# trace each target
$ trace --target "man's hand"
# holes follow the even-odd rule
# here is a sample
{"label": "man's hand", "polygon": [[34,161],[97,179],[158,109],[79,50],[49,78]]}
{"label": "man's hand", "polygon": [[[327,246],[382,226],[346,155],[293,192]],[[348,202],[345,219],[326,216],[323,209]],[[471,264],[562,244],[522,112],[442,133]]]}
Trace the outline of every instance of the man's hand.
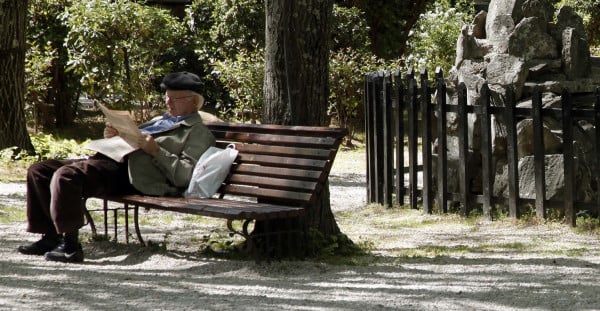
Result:
{"label": "man's hand", "polygon": [[104,134],[104,138],[110,138],[119,135],[119,134],[118,130],[113,127],[112,126],[111,124],[107,122],[105,126],[103,136]]}
{"label": "man's hand", "polygon": [[159,153],[160,147],[156,142],[152,136],[148,134],[144,134],[142,138],[139,143],[140,149],[141,149],[145,152],[154,157]]}

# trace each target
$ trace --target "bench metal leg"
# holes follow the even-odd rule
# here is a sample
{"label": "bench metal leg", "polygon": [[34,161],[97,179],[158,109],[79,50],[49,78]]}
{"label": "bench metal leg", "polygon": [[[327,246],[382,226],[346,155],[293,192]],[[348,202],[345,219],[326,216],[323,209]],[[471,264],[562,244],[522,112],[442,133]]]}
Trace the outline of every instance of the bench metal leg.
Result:
{"label": "bench metal leg", "polygon": [[134,207],[134,226],[137,237],[139,241],[142,246],[146,246],[146,245],[142,237],[139,226],[139,207],[140,206],[136,205]]}
{"label": "bench metal leg", "polygon": [[97,236],[97,232],[95,224],[93,219],[89,211],[86,207],[86,199],[83,199],[82,206],[83,204],[83,207],[84,215],[90,227],[92,234],[93,238]]}
{"label": "bench metal leg", "polygon": [[125,227],[125,234],[126,244],[129,244],[129,221],[128,217],[129,213],[129,204],[125,203],[124,205],[124,209]]}
{"label": "bench metal leg", "polygon": [[108,236],[108,202],[105,198],[105,200],[103,200],[103,205],[104,223],[104,235],[106,239]]}
{"label": "bench metal leg", "polygon": [[248,227],[251,222],[255,220],[249,219],[244,220],[242,225],[242,229],[241,231],[233,229],[233,223],[234,219],[227,219],[227,228],[233,233],[241,236],[245,239],[246,245],[246,251],[249,253],[253,253],[255,258],[258,263],[259,259],[259,251],[257,247],[256,243],[253,237],[248,232]]}

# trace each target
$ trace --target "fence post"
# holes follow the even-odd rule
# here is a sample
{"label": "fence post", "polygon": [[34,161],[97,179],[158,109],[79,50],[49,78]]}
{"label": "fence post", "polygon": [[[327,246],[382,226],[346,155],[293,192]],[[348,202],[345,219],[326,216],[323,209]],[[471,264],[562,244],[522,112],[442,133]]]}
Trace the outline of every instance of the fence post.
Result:
{"label": "fence post", "polygon": [[374,93],[374,73],[370,73],[365,76],[365,84],[364,103],[365,116],[366,138],[366,160],[367,172],[366,176],[367,182],[367,199],[368,203],[376,202],[376,178],[375,174],[376,170],[375,147],[375,141],[374,102],[375,98]]}
{"label": "fence post", "polygon": [[[595,131],[595,151],[597,155],[600,154],[600,86],[595,91],[594,117]],[[600,220],[600,194],[598,197],[596,207],[596,215]],[[597,189],[600,189],[600,165],[596,165],[598,166],[596,174],[597,176]]]}
{"label": "fence post", "polygon": [[418,126],[417,103],[417,94],[418,90],[412,67],[407,73],[409,89],[409,95],[408,112],[409,116],[408,120],[409,126],[408,132],[409,156],[409,181],[410,205],[412,209],[417,209],[418,190],[417,188],[418,184],[417,167],[417,144]]}
{"label": "fence post", "polygon": [[481,144],[482,172],[482,193],[483,197],[482,208],[484,216],[489,220],[492,220],[492,206],[493,184],[493,176],[491,141],[492,134],[491,129],[490,99],[490,91],[487,83],[482,86],[480,93],[482,102],[481,111]]}
{"label": "fence post", "polygon": [[505,105],[505,118],[507,130],[507,150],[508,182],[509,194],[508,199],[509,213],[510,217],[519,218],[520,216],[519,205],[519,196],[520,198],[519,187],[518,160],[517,145],[516,124],[514,91],[508,88]]}
{"label": "fence post", "polygon": [[567,223],[574,227],[576,226],[576,218],[574,206],[575,196],[575,181],[574,162],[573,139],[573,121],[572,102],[571,95],[568,90],[564,89],[561,96],[562,104],[562,109],[563,145],[563,155],[564,177],[565,186],[564,197],[564,207]]}
{"label": "fence post", "polygon": [[437,146],[438,150],[437,155],[438,155],[437,164],[437,196],[438,206],[441,213],[447,213],[447,203],[448,199],[447,188],[447,140],[446,125],[447,121],[446,92],[446,85],[444,81],[443,72],[439,66],[436,70],[436,108],[438,113],[437,140],[438,144]]}
{"label": "fence post", "polygon": [[395,135],[396,139],[396,191],[396,200],[398,205],[404,205],[404,195],[407,193],[404,185],[404,113],[405,106],[404,101],[404,86],[401,79],[401,75],[399,71],[394,72],[394,78],[396,90],[396,127],[395,125],[396,133]]}
{"label": "fence post", "polygon": [[458,104],[457,111],[459,123],[458,124],[459,164],[459,178],[461,209],[460,214],[464,217],[468,216],[469,212],[469,201],[470,185],[468,165],[468,159],[469,155],[468,150],[469,145],[468,136],[468,123],[467,100],[467,92],[465,84],[461,83],[458,88]]}
{"label": "fence post", "polygon": [[541,219],[546,219],[546,213],[545,205],[546,197],[545,172],[545,155],[543,126],[542,105],[541,93],[540,89],[537,85],[533,90],[532,103],[532,111],[531,109],[533,124],[534,156],[535,188],[536,195],[535,198],[535,202],[536,216]]}
{"label": "fence post", "polygon": [[375,111],[375,152],[376,169],[375,173],[376,179],[376,203],[383,204],[383,186],[384,181],[383,178],[384,174],[383,169],[384,157],[383,146],[384,142],[383,127],[384,122],[383,119],[383,106],[381,103],[383,100],[383,71],[378,71],[375,80],[375,103],[374,107]]}
{"label": "fence post", "polygon": [[425,213],[430,214],[432,210],[432,153],[431,149],[432,143],[432,131],[431,127],[432,123],[431,116],[431,111],[432,113],[430,90],[427,70],[423,70],[421,74],[421,130],[422,134],[421,139],[422,161],[423,168],[422,171],[422,189],[423,211]]}
{"label": "fence post", "polygon": [[393,177],[393,161],[394,155],[392,121],[392,99],[391,76],[384,72],[383,81],[383,91],[381,104],[381,108],[383,115],[383,156],[384,160],[383,165],[383,191],[382,204],[389,207],[392,207]]}

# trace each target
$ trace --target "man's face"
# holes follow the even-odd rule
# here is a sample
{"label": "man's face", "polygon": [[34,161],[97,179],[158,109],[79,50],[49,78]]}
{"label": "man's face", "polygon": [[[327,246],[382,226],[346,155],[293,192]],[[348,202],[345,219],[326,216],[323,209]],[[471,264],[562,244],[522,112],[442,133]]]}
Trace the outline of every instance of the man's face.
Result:
{"label": "man's face", "polygon": [[181,116],[190,114],[196,112],[197,108],[194,101],[194,93],[190,91],[183,90],[167,90],[165,93],[165,101],[167,108],[169,114],[173,116]]}

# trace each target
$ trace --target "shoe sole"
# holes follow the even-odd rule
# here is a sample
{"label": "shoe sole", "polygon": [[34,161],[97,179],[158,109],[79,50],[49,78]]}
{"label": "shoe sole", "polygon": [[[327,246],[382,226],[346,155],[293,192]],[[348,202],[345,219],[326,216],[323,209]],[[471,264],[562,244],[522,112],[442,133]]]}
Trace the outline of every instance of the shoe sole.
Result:
{"label": "shoe sole", "polygon": [[69,263],[80,263],[84,261],[84,257],[82,253],[78,254],[77,252],[69,254],[66,253],[58,255],[53,254],[49,252],[44,255],[44,256],[47,261],[51,261]]}

